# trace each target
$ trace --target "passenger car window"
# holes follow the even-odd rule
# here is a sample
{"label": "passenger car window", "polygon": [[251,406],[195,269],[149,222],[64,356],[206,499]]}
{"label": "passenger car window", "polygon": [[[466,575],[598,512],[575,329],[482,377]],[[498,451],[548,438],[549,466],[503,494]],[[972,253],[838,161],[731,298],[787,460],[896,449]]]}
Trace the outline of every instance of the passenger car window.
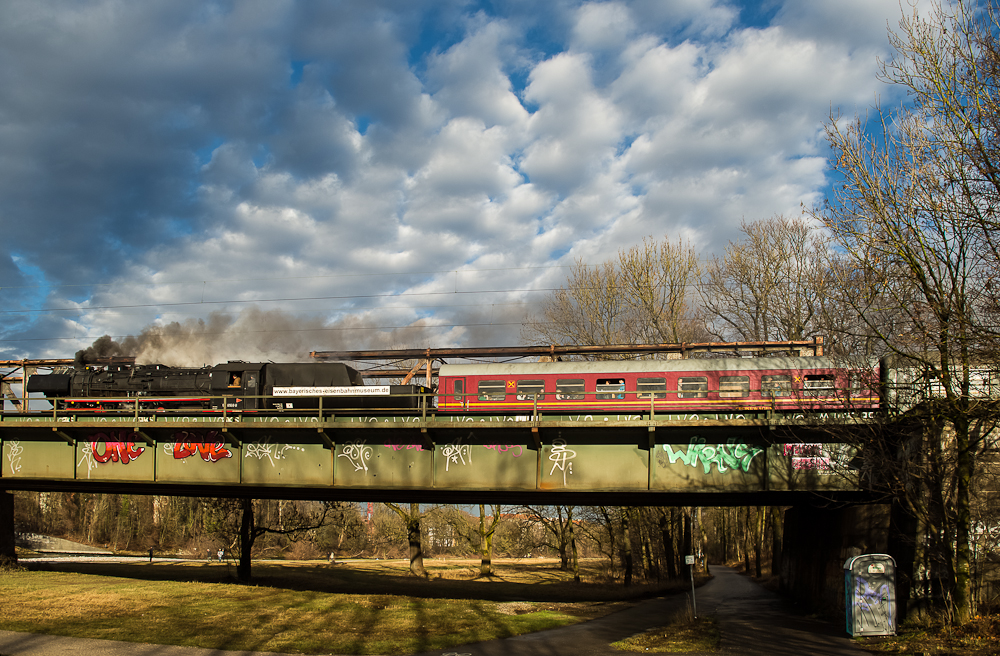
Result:
{"label": "passenger car window", "polygon": [[598,379],[596,389],[597,393],[596,398],[600,400],[625,399],[625,384],[624,379]]}
{"label": "passenger car window", "polygon": [[505,400],[506,394],[505,380],[483,380],[478,382],[478,399],[481,401],[501,401]]}
{"label": "passenger car window", "polygon": [[707,398],[707,377],[680,377],[678,381],[679,398]]}
{"label": "passenger car window", "polygon": [[556,400],[581,400],[585,399],[585,386],[584,379],[557,379],[556,384]]}
{"label": "passenger car window", "polygon": [[762,396],[779,397],[789,396],[791,389],[791,377],[787,375],[763,375],[761,381],[761,392]]}
{"label": "passenger car window", "polygon": [[806,375],[804,378],[804,395],[814,397],[828,397],[834,395],[834,375]]}
{"label": "passenger car window", "polygon": [[519,380],[517,383],[517,400],[531,400],[535,399],[540,400],[544,399],[544,380]]}
{"label": "passenger car window", "polygon": [[665,378],[637,378],[637,386],[638,398],[643,399],[655,398],[656,399],[662,399],[666,398],[666,385]]}
{"label": "passenger car window", "polygon": [[749,380],[749,376],[721,376],[719,380],[719,398],[744,398],[749,396],[749,391],[750,387]]}

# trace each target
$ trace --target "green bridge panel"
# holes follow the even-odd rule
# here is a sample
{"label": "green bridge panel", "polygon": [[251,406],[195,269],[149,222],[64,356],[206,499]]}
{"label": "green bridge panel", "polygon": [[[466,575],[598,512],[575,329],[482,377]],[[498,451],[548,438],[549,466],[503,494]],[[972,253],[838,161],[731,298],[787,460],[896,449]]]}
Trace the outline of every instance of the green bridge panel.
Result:
{"label": "green bridge panel", "polygon": [[160,443],[155,450],[151,449],[155,457],[157,481],[165,483],[187,483],[224,484],[237,485],[241,483],[241,469],[242,448],[217,442],[196,443],[192,442]]}
{"label": "green bridge panel", "polygon": [[859,490],[859,462],[853,449],[842,444],[809,442],[808,426],[799,430],[804,442],[767,443],[776,433],[761,420],[693,418],[658,421],[617,415],[569,418],[557,422],[533,421],[507,417],[446,418],[418,421],[411,417],[335,417],[321,421],[318,417],[257,417],[225,422],[222,417],[114,417],[66,420],[47,417],[4,417],[0,424],[2,447],[1,487],[15,481],[65,481],[84,489],[87,482],[138,482],[150,484],[372,490],[433,489],[463,491],[732,493]]}
{"label": "green bridge panel", "polygon": [[568,441],[562,444],[543,445],[541,464],[540,490],[646,490],[649,484],[648,465],[648,451],[629,445],[615,445],[575,444]]}
{"label": "green bridge panel", "polygon": [[654,446],[654,471],[653,488],[666,491],[714,491],[747,492],[760,491],[768,489],[765,446],[732,441],[727,443],[706,443],[705,439],[696,437],[687,444],[663,444]]}
{"label": "green bridge panel", "polygon": [[243,444],[242,479],[243,484],[273,486],[332,486],[334,479],[334,466],[332,451],[320,444],[294,444],[282,443],[280,435],[270,434],[258,443]]}
{"label": "green bridge panel", "polygon": [[460,489],[496,488],[501,489],[532,490],[536,488],[537,476],[537,451],[530,449],[527,444],[502,444],[488,445],[457,442],[435,446],[434,480],[438,486]]}
{"label": "green bridge panel", "polygon": [[3,460],[0,476],[5,477],[71,479],[75,478],[75,447],[64,440],[23,442],[19,440],[3,442]]}

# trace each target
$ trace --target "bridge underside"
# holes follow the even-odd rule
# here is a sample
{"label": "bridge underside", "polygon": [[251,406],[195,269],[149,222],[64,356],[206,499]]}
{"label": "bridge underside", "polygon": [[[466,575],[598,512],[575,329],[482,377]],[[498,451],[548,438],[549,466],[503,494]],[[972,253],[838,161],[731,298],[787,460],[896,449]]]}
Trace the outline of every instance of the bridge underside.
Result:
{"label": "bridge underside", "polygon": [[481,502],[654,505],[787,505],[818,496],[831,500],[859,502],[870,500],[862,490],[860,462],[849,442],[851,421],[763,416],[598,416],[540,418],[468,416],[291,417],[287,416],[213,417],[148,416],[54,417],[7,415],[0,422],[2,449],[0,489],[47,490],[200,496],[477,503]]}

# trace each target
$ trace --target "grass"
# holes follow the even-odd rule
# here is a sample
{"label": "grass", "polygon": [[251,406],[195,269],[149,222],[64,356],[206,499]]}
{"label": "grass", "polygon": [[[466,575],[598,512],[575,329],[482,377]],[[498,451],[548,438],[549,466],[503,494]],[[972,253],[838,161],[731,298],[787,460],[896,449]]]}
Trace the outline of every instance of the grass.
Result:
{"label": "grass", "polygon": [[233,650],[275,651],[288,653],[397,654],[426,651],[568,625],[627,607],[632,597],[663,593],[663,589],[571,582],[571,574],[559,571],[556,561],[500,562],[499,576],[476,580],[478,561],[427,561],[429,581],[408,576],[404,561],[363,561],[334,565],[305,562],[262,563],[254,566],[255,586],[232,583],[230,566],[200,562],[170,563],[33,564],[25,558],[25,570],[0,573],[0,629],[82,637]]}
{"label": "grass", "polygon": [[613,648],[621,651],[651,653],[668,653],[713,652],[719,649],[721,636],[714,619],[705,617],[693,618],[689,612],[676,615],[667,625],[653,628],[612,644]]}
{"label": "grass", "polygon": [[933,624],[913,622],[907,623],[898,628],[896,636],[857,638],[856,643],[860,648],[872,653],[883,654],[947,654],[951,656],[996,656],[1000,651],[1000,615],[976,616],[971,622],[959,627],[951,627],[938,623]]}

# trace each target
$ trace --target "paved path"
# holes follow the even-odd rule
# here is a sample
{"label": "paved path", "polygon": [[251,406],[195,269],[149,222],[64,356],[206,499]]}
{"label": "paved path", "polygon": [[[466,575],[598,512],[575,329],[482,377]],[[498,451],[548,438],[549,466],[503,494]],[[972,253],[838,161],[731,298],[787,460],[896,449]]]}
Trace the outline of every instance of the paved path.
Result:
{"label": "paved path", "polygon": [[[803,617],[781,598],[727,567],[711,566],[715,578],[696,592],[699,615],[716,617],[722,636],[721,650],[715,655],[764,656],[861,656],[867,653],[854,647],[842,626]],[[459,656],[622,656],[627,653],[614,650],[609,644],[645,629],[661,625],[673,614],[685,609],[691,603],[688,595],[679,595],[645,602],[633,608],[586,623],[500,640],[474,644],[426,653],[435,656],[451,654]]]}
{"label": "paved path", "polygon": [[[777,596],[725,567],[713,566],[714,579],[697,591],[699,614],[717,618],[722,635],[721,655],[758,656],[860,656],[866,653],[855,648],[841,626],[802,617]],[[432,655],[491,656],[621,656],[625,653],[611,649],[610,643],[648,628],[661,625],[673,614],[683,610],[690,602],[686,594],[643,602],[633,608],[589,622],[512,638],[468,645],[427,653]],[[0,631],[0,656],[272,656],[261,652],[239,652],[85,639]]]}

